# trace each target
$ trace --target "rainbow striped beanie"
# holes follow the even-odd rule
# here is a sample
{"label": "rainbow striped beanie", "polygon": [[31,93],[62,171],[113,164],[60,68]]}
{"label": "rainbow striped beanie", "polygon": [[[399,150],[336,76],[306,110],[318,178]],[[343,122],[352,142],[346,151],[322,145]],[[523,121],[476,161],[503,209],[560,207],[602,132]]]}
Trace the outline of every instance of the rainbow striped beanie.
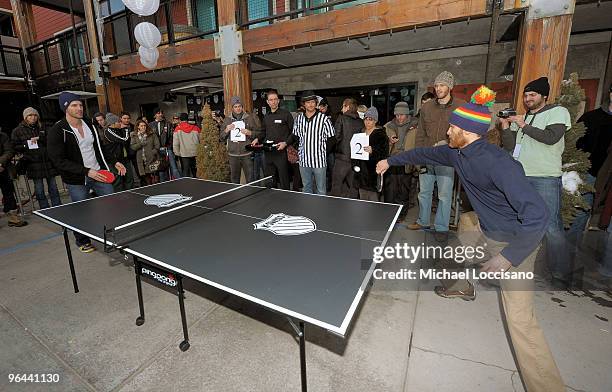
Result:
{"label": "rainbow striped beanie", "polygon": [[467,131],[483,135],[487,134],[491,121],[491,113],[488,109],[495,103],[495,92],[483,85],[477,89],[471,98],[470,102],[463,105],[453,111],[450,116],[449,123]]}

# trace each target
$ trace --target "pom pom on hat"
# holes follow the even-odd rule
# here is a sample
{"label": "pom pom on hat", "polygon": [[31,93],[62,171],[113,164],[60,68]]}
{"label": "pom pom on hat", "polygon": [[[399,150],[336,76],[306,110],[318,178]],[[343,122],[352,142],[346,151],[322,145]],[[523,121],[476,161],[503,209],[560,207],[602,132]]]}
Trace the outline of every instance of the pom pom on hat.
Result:
{"label": "pom pom on hat", "polygon": [[471,102],[482,106],[491,107],[495,102],[496,93],[483,84],[475,91],[471,98]]}

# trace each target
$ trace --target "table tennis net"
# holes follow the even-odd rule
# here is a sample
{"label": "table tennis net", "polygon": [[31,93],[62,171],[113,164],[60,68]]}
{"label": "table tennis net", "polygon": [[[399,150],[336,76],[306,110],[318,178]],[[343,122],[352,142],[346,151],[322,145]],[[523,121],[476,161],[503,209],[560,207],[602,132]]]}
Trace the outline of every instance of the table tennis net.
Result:
{"label": "table tennis net", "polygon": [[168,229],[215,211],[218,211],[229,205],[240,201],[266,190],[268,188],[261,186],[254,186],[250,183],[233,189],[209,196],[200,200],[185,202],[167,211],[160,211],[159,213],[113,228],[105,228],[105,249],[109,250],[126,248],[132,243],[138,240],[147,238]]}

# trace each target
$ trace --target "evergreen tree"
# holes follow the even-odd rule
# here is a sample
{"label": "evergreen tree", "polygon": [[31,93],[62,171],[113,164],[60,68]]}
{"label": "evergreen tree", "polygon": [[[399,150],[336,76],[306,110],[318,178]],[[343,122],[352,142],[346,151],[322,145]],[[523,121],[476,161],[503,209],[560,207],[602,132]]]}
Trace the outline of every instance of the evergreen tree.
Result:
{"label": "evergreen tree", "polygon": [[209,180],[229,182],[230,178],[229,161],[227,150],[225,145],[219,141],[219,131],[217,126],[212,117],[212,112],[209,105],[206,103],[203,108],[202,115],[203,119],[202,124],[202,130],[200,136],[200,143],[198,147],[197,158],[197,177],[202,179]]}
{"label": "evergreen tree", "polygon": [[562,157],[563,171],[562,212],[562,218],[565,226],[569,227],[573,221],[579,209],[588,210],[589,206],[583,198],[583,194],[594,191],[593,187],[585,183],[585,176],[591,164],[588,158],[590,154],[578,149],[576,143],[585,133],[585,127],[583,123],[576,123],[581,104],[585,99],[585,94],[578,82],[578,73],[572,73],[569,80],[562,81],[561,94],[557,99],[556,103],[565,107],[570,113],[572,126],[565,134],[565,148]]}

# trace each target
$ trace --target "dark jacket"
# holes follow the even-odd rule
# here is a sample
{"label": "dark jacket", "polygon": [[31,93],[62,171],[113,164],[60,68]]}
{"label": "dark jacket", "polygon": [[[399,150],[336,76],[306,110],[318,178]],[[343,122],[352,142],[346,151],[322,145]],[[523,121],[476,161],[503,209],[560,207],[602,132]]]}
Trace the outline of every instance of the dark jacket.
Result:
{"label": "dark jacket", "polygon": [[164,120],[159,122],[157,121],[153,121],[148,124],[149,126],[157,136],[160,143],[160,147],[168,147],[172,148],[172,130],[169,123]]}
{"label": "dark jacket", "polygon": [[442,140],[447,141],[447,132],[449,128],[449,120],[451,112],[466,102],[456,97],[452,97],[448,104],[439,104],[436,98],[422,105],[420,112],[419,121],[416,136],[416,147],[431,147]]}
{"label": "dark jacket", "polygon": [[520,265],[538,246],[546,230],[549,218],[548,210],[544,201],[527,179],[521,164],[510,156],[505,150],[482,139],[478,140],[460,149],[454,149],[446,145],[435,147],[417,148],[388,158],[388,163],[392,166],[410,164],[452,166],[458,175],[470,202],[478,216],[482,230],[486,236],[497,241],[509,243],[500,253],[515,266]]}
{"label": "dark jacket", "polygon": [[352,113],[348,112],[339,116],[335,124],[335,138],[336,142],[335,151],[335,158],[344,161],[351,161],[351,155],[350,142],[354,134],[361,132],[364,126],[363,120],[359,117],[357,113]]}
{"label": "dark jacket", "polygon": [[[58,175],[58,171],[53,166],[48,156],[47,149],[47,136],[45,130],[41,128],[38,124],[31,126],[23,122],[12,131],[11,138],[15,151],[24,155],[20,160],[25,167],[27,176],[32,179],[37,179],[53,177]],[[37,142],[38,149],[29,149],[27,141],[35,137],[39,138]]]}
{"label": "dark jacket", "polygon": [[[239,120],[233,117],[233,113],[226,117],[220,128],[220,140],[227,143],[227,147],[229,156],[244,156],[251,155],[251,151],[246,151],[246,146],[252,142],[256,138],[261,138],[262,135],[260,123],[257,116],[244,112],[242,118]],[[251,130],[253,134],[250,136],[246,136],[246,141],[242,142],[231,142],[230,133],[226,133],[225,130],[228,125],[237,121],[244,121],[246,129]]]}
{"label": "dark jacket", "polygon": [[592,164],[589,173],[596,177],[600,169],[608,156],[608,147],[612,141],[612,113],[605,111],[602,107],[585,113],[577,122],[583,122],[586,127],[586,134],[576,142],[576,147],[591,154],[589,158]]}
{"label": "dark jacket", "polygon": [[106,127],[103,132],[101,141],[104,154],[114,160],[124,163],[126,162],[129,155],[125,145],[130,142],[130,133],[128,128],[118,128]]}
{"label": "dark jacket", "polygon": [[293,117],[290,112],[279,107],[275,112],[270,111],[264,116],[263,123],[263,128],[261,133],[259,142],[263,143],[268,140],[272,141],[276,143],[280,142],[284,142],[290,145],[295,143],[295,137],[292,133],[294,121]]}
{"label": "dark jacket", "polygon": [[[377,191],[377,180],[376,165],[379,161],[387,158],[389,149],[389,140],[384,129],[380,128],[376,128],[369,136],[369,144],[372,148],[372,152],[369,156],[369,160],[353,160],[353,166],[357,165],[360,167],[360,171],[355,174],[356,187],[370,191]],[[362,132],[366,132],[364,128]]]}
{"label": "dark jacket", "polygon": [[[82,157],[77,137],[65,118],[55,123],[48,133],[47,138],[48,155],[51,161],[54,166],[59,172],[64,183],[72,185],[84,185],[90,168],[84,166]],[[99,137],[92,123],[87,120],[83,119],[93,134],[93,147],[97,161],[101,169],[109,170],[117,161],[112,157],[105,158],[100,144]]]}
{"label": "dark jacket", "polygon": [[14,150],[13,145],[8,135],[0,131],[0,165],[6,170],[9,166],[14,155]]}

